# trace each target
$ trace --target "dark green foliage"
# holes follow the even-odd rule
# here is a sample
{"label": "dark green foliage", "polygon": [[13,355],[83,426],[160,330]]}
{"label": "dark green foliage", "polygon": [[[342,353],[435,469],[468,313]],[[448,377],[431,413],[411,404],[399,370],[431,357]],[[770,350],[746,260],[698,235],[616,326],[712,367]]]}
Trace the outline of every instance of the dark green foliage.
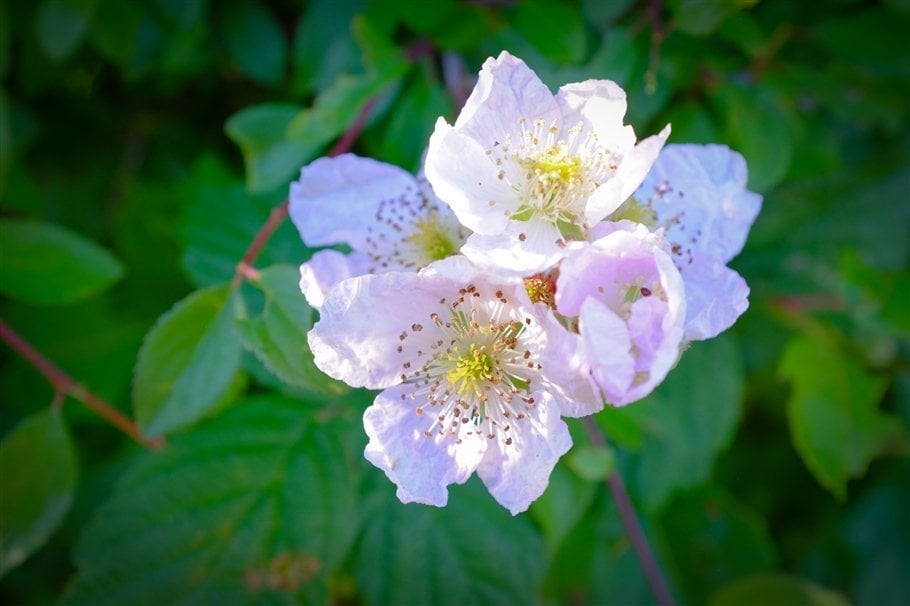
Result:
{"label": "dark green foliage", "polygon": [[[0,318],[55,363],[168,446],[146,453],[70,396],[59,411],[49,383],[5,344],[0,349],[0,602],[12,604],[391,604],[469,603],[638,604],[654,600],[602,478],[614,468],[622,472],[677,600],[684,604],[904,604],[910,600],[909,434],[910,420],[910,41],[910,7],[906,1],[668,0],[469,2],[117,0],[0,1]],[[312,363],[305,334],[317,317],[297,291],[297,266],[311,256],[288,219],[270,237],[241,286],[231,286],[239,260],[304,163],[326,153],[372,102],[352,151],[416,171],[437,115],[452,120],[483,60],[505,48],[524,59],[551,87],[588,78],[612,78],[628,90],[628,120],[641,138],[673,124],[672,142],[724,143],[743,153],[764,206],[742,254],[732,262],[751,286],[750,309],[728,335],[690,347],[663,385],[646,401],[597,415],[610,447],[592,448],[578,422],[570,424],[575,445],[554,470],[548,491],[522,516],[510,517],[476,479],[452,489],[448,508],[401,505],[384,475],[363,460],[362,412],[373,396],[324,378]]]}

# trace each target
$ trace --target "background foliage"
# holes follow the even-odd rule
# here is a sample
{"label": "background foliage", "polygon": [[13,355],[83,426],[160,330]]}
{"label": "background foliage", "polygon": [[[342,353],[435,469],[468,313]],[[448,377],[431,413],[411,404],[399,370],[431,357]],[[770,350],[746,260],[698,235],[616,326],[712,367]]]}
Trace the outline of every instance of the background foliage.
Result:
{"label": "background foliage", "polygon": [[[434,2],[206,0],[5,0],[0,3],[0,175],[0,317],[65,371],[168,443],[161,451],[146,451],[75,400],[59,404],[49,383],[10,348],[0,348],[0,482],[0,600],[7,604],[476,603],[648,603],[652,598],[602,480],[613,464],[623,473],[680,603],[910,604],[910,445],[910,142],[907,107],[910,96],[910,5],[905,0],[808,2],[729,0]],[[751,308],[728,335],[692,347],[664,385],[645,402],[598,415],[613,455],[595,451],[574,425],[576,446],[556,467],[548,492],[524,515],[511,518],[476,481],[454,489],[447,509],[399,504],[382,473],[363,462],[360,415],[372,396],[331,382],[312,367],[304,336],[314,317],[296,290],[296,266],[310,255],[286,220],[256,260],[259,276],[231,286],[236,264],[302,164],[326,152],[369,101],[372,109],[354,151],[415,170],[437,115],[453,117],[483,59],[504,48],[525,59],[551,86],[591,77],[614,79],[629,91],[629,120],[643,136],[672,121],[674,142],[725,142],[748,158],[751,186],[766,199],[745,251],[733,263],[752,286]]]}

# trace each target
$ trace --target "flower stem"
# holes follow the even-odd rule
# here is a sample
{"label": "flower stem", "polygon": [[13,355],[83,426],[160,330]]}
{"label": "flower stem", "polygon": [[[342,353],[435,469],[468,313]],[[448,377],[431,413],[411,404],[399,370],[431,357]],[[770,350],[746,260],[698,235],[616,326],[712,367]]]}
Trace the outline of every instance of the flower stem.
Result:
{"label": "flower stem", "polygon": [[[606,482],[619,512],[622,524],[632,544],[653,593],[658,603],[662,606],[673,606],[675,603],[664,574],[655,556],[642,527],[618,469],[607,477]],[[597,448],[606,448],[606,442],[594,418],[590,416],[584,418],[583,422],[591,443]]]}
{"label": "flower stem", "polygon": [[62,405],[63,397],[67,395],[71,396],[142,445],[150,449],[160,449],[165,444],[161,438],[149,438],[143,435],[135,423],[106,401],[84,387],[50,361],[32,345],[0,319],[0,338],[38,370],[50,383],[54,390],[53,407],[58,408]]}

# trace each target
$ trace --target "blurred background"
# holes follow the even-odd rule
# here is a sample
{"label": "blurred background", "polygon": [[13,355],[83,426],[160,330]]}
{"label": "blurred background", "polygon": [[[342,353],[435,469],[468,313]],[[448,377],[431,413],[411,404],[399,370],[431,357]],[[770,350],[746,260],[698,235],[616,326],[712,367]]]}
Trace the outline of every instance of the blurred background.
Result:
{"label": "blurred background", "polygon": [[[0,575],[3,604],[470,603],[642,604],[654,602],[602,479],[613,468],[622,472],[678,603],[910,604],[910,137],[910,4],[907,0],[798,2],[786,0],[557,0],[385,2],[374,0],[43,0],[0,4],[0,318],[54,364],[168,445],[159,452],[143,448],[71,397],[60,401],[48,380],[5,343],[0,348]],[[296,267],[311,255],[285,220],[254,263],[264,276],[230,290],[234,267],[303,164],[327,152],[368,106],[353,152],[416,170],[437,115],[453,120],[484,59],[505,49],[522,58],[552,87],[593,77],[613,79],[628,91],[628,121],[642,138],[672,122],[671,142],[725,143],[749,162],[749,187],[765,197],[745,250],[732,264],[752,286],[751,307],[730,332],[691,348],[663,386],[646,401],[597,415],[611,448],[597,451],[574,424],[575,447],[556,467],[547,493],[524,515],[509,517],[476,480],[452,489],[447,509],[400,505],[383,474],[362,461],[361,413],[373,397],[323,379],[305,358],[305,332],[313,318],[296,292]]]}

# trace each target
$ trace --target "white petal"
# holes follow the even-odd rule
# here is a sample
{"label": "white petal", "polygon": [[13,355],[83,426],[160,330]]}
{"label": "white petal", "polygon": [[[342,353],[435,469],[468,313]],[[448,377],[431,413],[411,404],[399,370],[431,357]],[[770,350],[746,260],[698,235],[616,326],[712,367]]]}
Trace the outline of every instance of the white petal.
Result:
{"label": "white petal", "polygon": [[385,472],[388,478],[398,486],[397,495],[402,502],[415,502],[444,507],[447,501],[447,486],[454,483],[463,484],[478,466],[487,448],[487,441],[476,432],[440,435],[436,431],[430,437],[425,434],[433,419],[428,414],[416,415],[414,403],[407,399],[402,400],[401,396],[411,392],[407,387],[394,387],[381,392],[364,414],[364,426],[369,439],[364,454],[369,461]]}
{"label": "white petal", "polygon": [[614,312],[601,302],[593,298],[587,298],[582,306],[579,318],[579,328],[594,379],[601,388],[607,401],[614,405],[625,403],[626,394],[632,384],[635,374],[635,361],[631,352],[632,343],[626,323]]}
{"label": "white petal", "polygon": [[602,220],[615,210],[637,190],[649,172],[670,134],[671,126],[667,125],[659,134],[647,138],[641,141],[627,153],[620,163],[614,176],[593,193],[586,208],[586,218],[589,224],[594,224]]}
{"label": "white petal", "polygon": [[540,324],[545,327],[547,335],[546,356],[541,359],[542,371],[548,382],[547,388],[559,409],[562,416],[577,418],[596,413],[604,407],[604,401],[602,395],[591,374],[590,363],[580,336],[565,329],[556,319],[554,314],[550,313]]}
{"label": "white petal", "polygon": [[495,271],[504,275],[514,275],[525,276],[543,271],[555,265],[566,253],[566,249],[558,244],[561,236],[555,226],[533,218],[524,222],[512,221],[503,232],[497,235],[471,234],[462,248],[462,253],[478,265]]}
{"label": "white petal", "polygon": [[361,250],[366,245],[367,227],[374,222],[377,208],[383,200],[394,200],[404,195],[413,196],[417,194],[417,184],[414,177],[399,167],[350,154],[343,154],[334,158],[321,158],[302,168],[300,180],[291,183],[289,213],[305,244],[309,246],[322,246],[343,243]]}
{"label": "white petal", "polygon": [[612,151],[624,153],[635,145],[636,138],[632,127],[622,124],[627,106],[625,91],[614,82],[607,80],[588,80],[583,82],[567,84],[560,88],[557,94],[557,100],[562,110],[564,127],[570,128],[581,122],[587,126],[595,133],[602,144]]}
{"label": "white petal", "polygon": [[402,365],[408,361],[397,349],[403,332],[408,334],[403,338],[416,339],[426,338],[426,333],[411,332],[410,328],[415,322],[428,321],[430,314],[437,308],[439,298],[451,294],[453,286],[452,280],[436,275],[425,276],[406,272],[392,272],[383,274],[362,276],[342,281],[330,291],[320,311],[320,319],[307,335],[316,364],[323,372],[352,386],[374,389],[387,388],[400,382]]}
{"label": "white petal", "polygon": [[330,289],[343,280],[366,273],[369,267],[369,258],[365,255],[358,253],[344,254],[335,250],[327,249],[315,253],[309,261],[300,266],[300,287],[309,305],[317,310],[323,305],[326,296]]}
{"label": "white petal", "polygon": [[685,282],[687,302],[687,315],[685,327],[685,339],[690,341],[709,339],[730,327],[748,307],[749,287],[741,276],[718,260],[706,255],[698,255],[693,258],[692,263],[683,266],[682,275]]}
{"label": "white petal", "polygon": [[533,501],[542,495],[548,485],[551,472],[558,460],[571,446],[571,437],[565,424],[560,418],[558,408],[547,392],[536,392],[532,395],[536,403],[530,414],[523,419],[512,424],[511,431],[514,442],[510,445],[500,444],[498,440],[490,440],[486,453],[477,470],[479,475],[495,499],[514,515],[525,511]]}

